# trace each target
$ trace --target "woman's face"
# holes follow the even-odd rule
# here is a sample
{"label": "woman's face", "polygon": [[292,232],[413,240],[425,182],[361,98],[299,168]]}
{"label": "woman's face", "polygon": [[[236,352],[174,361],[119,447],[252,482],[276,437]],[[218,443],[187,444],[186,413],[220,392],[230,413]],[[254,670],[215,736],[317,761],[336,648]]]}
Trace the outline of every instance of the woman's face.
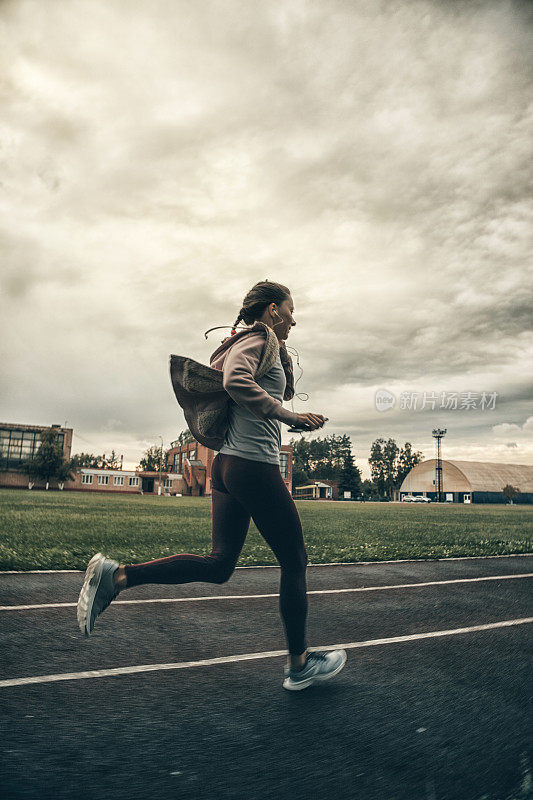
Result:
{"label": "woman's face", "polygon": [[280,341],[288,338],[289,332],[292,326],[296,324],[293,317],[294,305],[290,295],[278,306],[274,303],[270,304],[265,311],[265,317],[264,321],[272,327],[277,336]]}

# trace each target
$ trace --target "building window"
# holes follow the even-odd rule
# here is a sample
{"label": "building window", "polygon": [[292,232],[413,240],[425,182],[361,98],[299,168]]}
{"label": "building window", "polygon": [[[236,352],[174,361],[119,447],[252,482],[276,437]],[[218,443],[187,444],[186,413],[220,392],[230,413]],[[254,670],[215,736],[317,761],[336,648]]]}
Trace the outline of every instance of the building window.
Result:
{"label": "building window", "polygon": [[108,485],[109,481],[109,476],[105,475],[98,475],[98,481],[97,481],[99,485]]}
{"label": "building window", "polygon": [[[40,446],[41,442],[41,434],[39,431],[21,430],[14,428],[4,428],[0,430],[0,467],[4,469],[20,469],[24,463],[30,460],[34,457]],[[64,444],[64,433],[60,434],[56,432],[56,441],[60,446],[63,451]]]}
{"label": "building window", "polygon": [[139,478],[137,477],[129,477],[129,486],[139,486]]}
{"label": "building window", "polygon": [[280,455],[280,470],[283,478],[288,478],[288,453],[281,450]]}
{"label": "building window", "polygon": [[114,476],[114,485],[117,486],[124,486],[124,476]]}
{"label": "building window", "polygon": [[82,474],[81,484],[92,484],[93,480],[93,476],[89,474]]}
{"label": "building window", "polygon": [[23,463],[32,459],[38,449],[40,442],[40,435],[38,432],[5,428],[0,431],[0,450],[1,468],[8,469],[16,469],[21,467]]}
{"label": "building window", "polygon": [[195,460],[196,455],[196,451],[197,450],[193,449],[189,451],[188,456],[189,460]]}
{"label": "building window", "polygon": [[183,453],[180,451],[178,455],[178,472],[181,473],[182,467],[182,463]]}
{"label": "building window", "polygon": [[0,457],[3,459],[7,459],[8,448],[9,444],[9,431],[4,430],[0,430]]}
{"label": "building window", "polygon": [[170,479],[166,478],[164,482],[164,488],[172,489],[173,481],[174,480]]}

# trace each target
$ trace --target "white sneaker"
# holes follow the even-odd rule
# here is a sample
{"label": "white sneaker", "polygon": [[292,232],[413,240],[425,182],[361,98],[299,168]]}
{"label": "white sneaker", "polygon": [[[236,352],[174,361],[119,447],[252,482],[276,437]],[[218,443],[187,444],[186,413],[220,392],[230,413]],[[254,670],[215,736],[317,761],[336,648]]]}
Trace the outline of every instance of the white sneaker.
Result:
{"label": "white sneaker", "polygon": [[346,661],[347,657],[346,650],[323,651],[311,651],[307,653],[305,665],[301,670],[294,670],[287,666],[285,668],[285,678],[283,682],[283,688],[290,690],[301,690],[313,684],[328,680],[340,672]]}
{"label": "white sneaker", "polygon": [[97,553],[89,562],[77,603],[77,618],[79,627],[86,637],[92,633],[96,617],[103,612],[117,596],[120,590],[114,583],[113,574],[119,566],[118,562],[104,557],[101,553]]}

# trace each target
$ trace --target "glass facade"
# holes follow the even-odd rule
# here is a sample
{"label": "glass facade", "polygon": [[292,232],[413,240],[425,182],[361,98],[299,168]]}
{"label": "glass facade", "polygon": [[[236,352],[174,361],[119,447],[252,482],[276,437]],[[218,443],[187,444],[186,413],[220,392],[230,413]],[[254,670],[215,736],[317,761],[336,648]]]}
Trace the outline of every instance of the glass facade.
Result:
{"label": "glass facade", "polygon": [[[22,430],[14,427],[10,429],[4,428],[0,430],[0,469],[5,470],[16,470],[22,467],[23,463],[32,459],[40,447],[41,439],[40,431]],[[63,449],[64,442],[64,433],[56,433],[57,441]]]}

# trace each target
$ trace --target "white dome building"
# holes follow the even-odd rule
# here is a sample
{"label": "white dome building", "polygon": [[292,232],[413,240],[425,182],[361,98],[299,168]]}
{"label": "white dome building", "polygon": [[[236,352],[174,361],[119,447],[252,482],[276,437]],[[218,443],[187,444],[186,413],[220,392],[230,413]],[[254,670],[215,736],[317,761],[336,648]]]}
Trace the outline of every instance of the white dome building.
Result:
{"label": "white dome building", "polygon": [[[512,464],[441,459],[442,471],[442,500],[458,503],[502,503],[507,502],[502,493],[503,488],[509,484],[519,489],[520,493],[513,502],[520,503],[533,503],[533,466]],[[412,468],[395,494],[395,499],[402,500],[405,495],[424,495],[436,501],[436,478],[435,473],[436,459],[431,459],[420,463]]]}

